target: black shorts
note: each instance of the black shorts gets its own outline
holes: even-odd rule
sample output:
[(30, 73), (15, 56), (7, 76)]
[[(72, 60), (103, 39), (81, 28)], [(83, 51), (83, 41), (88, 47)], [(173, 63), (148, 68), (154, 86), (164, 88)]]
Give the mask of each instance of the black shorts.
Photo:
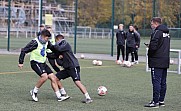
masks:
[(74, 81), (80, 81), (80, 67), (78, 66), (79, 67), (66, 69), (59, 71), (56, 75), (56, 76), (59, 80), (69, 78), (67, 77), (71, 77), (73, 80)]
[(39, 63), (35, 61), (31, 61), (30, 64), (31, 62), (31, 68), (40, 76), (44, 73), (50, 74), (53, 73), (49, 66), (45, 63)]

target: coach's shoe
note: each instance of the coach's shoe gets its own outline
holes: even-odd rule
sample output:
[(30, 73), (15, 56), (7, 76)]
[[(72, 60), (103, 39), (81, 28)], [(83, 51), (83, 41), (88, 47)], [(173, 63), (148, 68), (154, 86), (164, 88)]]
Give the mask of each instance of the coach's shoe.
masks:
[(65, 96), (62, 96), (58, 98), (57, 97), (58, 101), (62, 102), (60, 101), (64, 101), (70, 98), (71, 97), (67, 95), (63, 95)]
[(87, 103), (92, 103), (94, 101), (91, 99), (86, 99), (81, 102), (84, 103), (89, 104)]
[(30, 92), (32, 99), (36, 102), (38, 102), (37, 93), (34, 93), (32, 89)]
[(143, 106), (146, 107), (155, 108), (159, 108), (159, 103), (154, 103), (156, 102), (152, 101), (151, 102)]
[(165, 105), (164, 101), (160, 101), (159, 104), (159, 106), (165, 106)]

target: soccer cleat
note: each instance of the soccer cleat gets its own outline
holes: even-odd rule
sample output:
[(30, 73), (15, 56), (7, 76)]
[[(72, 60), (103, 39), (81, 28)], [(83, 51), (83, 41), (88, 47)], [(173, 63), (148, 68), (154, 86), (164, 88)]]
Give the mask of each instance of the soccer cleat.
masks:
[(84, 103), (88, 104), (93, 102), (93, 100), (91, 99), (86, 99), (81, 102)]
[(70, 98), (71, 97), (67, 95), (63, 95), (65, 96), (62, 96), (58, 98), (57, 97), (58, 101), (62, 102), (60, 101), (64, 101)]
[(152, 101), (151, 102), (143, 106), (146, 107), (155, 108), (159, 108), (159, 103), (154, 103), (156, 102)]
[(164, 101), (160, 102), (159, 101), (159, 106), (165, 106), (165, 105)]
[(30, 92), (32, 99), (36, 102), (38, 102), (37, 93), (34, 93), (32, 89)]

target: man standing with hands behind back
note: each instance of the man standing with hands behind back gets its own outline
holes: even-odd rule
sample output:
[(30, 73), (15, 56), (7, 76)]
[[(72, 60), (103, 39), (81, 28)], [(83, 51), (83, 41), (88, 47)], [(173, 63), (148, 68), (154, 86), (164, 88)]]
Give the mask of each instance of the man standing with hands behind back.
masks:
[(151, 102), (145, 105), (145, 107), (158, 108), (160, 107), (158, 106), (165, 106), (164, 99), (165, 99), (166, 91), (166, 86), (167, 88), (166, 82), (167, 74), (167, 70), (169, 67), (169, 63), (170, 55), (169, 57), (170, 45), (170, 39), (169, 32), (168, 28), (164, 25), (160, 24), (162, 23), (162, 21), (160, 17), (153, 17), (151, 21), (151, 28), (153, 29), (153, 33), (151, 35), (150, 43), (148, 46), (148, 64), (151, 69), (151, 73), (153, 89), (153, 97)]

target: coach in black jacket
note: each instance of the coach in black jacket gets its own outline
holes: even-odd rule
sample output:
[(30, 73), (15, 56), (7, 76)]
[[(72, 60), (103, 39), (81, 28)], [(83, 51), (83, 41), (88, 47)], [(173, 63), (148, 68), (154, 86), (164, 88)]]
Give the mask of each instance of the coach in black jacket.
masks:
[(166, 82), (167, 72), (167, 68), (169, 68), (169, 62), (170, 40), (169, 31), (167, 27), (165, 25), (161, 25), (161, 18), (157, 17), (154, 17), (151, 21), (151, 26), (153, 30), (153, 32), (151, 35), (151, 36), (148, 53), (148, 64), (151, 69), (152, 82), (153, 86), (153, 98), (151, 102), (148, 104), (144, 106), (147, 107), (153, 107), (157, 108), (160, 106), (165, 106), (164, 101), (166, 93)]

